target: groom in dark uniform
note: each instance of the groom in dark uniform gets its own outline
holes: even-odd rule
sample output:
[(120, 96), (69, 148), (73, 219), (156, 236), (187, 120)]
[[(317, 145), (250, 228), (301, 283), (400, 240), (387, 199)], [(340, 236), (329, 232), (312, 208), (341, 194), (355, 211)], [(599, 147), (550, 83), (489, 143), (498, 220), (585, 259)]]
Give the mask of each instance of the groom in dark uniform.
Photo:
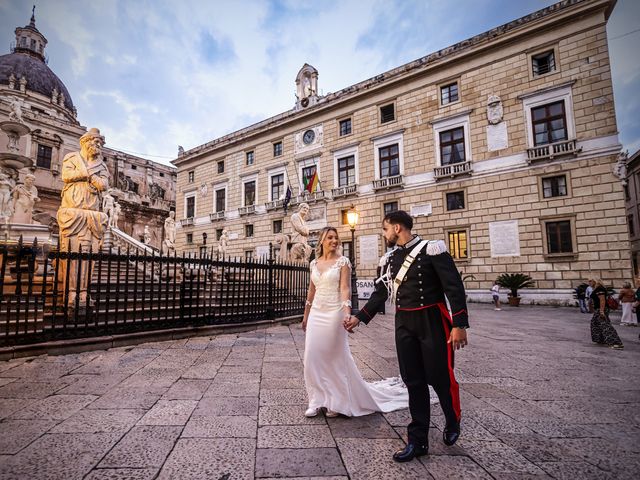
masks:
[[(425, 241), (411, 232), (413, 225), (413, 218), (406, 211), (394, 211), (385, 216), (383, 222), (383, 235), (390, 246), (397, 246), (388, 255), (387, 267), (383, 268), (383, 274), (367, 304), (354, 316), (344, 322), (345, 328), (350, 331), (361, 322), (367, 323), (380, 311), (389, 295), (394, 296), (396, 309), (395, 324), (396, 345), (401, 375), (409, 394), (409, 407), (412, 419), (408, 427), (408, 445), (393, 455), (393, 459), (398, 462), (405, 462), (428, 453), (428, 434), (430, 418), (429, 384), (433, 387), (437, 394), (446, 419), (443, 435), (444, 444), (451, 446), (456, 442), (460, 434), (460, 405), (458, 384), (454, 375), (454, 351), (467, 345), (468, 317), (463, 283), (453, 260), (442, 241)], [(451, 307), (451, 315), (446, 305), (445, 294)]]

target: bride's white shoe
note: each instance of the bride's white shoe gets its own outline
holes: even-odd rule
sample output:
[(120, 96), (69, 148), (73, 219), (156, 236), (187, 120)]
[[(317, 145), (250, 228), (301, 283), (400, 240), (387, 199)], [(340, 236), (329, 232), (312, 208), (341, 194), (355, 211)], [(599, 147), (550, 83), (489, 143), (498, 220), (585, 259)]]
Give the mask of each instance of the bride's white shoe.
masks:
[(319, 409), (317, 408), (313, 408), (309, 407), (305, 412), (305, 416), (310, 418), (313, 417), (317, 416), (319, 412)]
[(327, 409), (325, 416), (329, 418), (334, 418), (339, 416), (339, 413), (331, 410)]

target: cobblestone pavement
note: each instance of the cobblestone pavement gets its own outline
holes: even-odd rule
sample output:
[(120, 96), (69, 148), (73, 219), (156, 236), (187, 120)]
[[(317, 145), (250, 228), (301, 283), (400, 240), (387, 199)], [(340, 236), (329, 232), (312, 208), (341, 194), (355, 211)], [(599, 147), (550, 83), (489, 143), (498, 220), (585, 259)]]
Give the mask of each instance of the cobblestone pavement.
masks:
[[(462, 437), (455, 447), (445, 447), (440, 438), (443, 419), (439, 406), (434, 406), (430, 455), (406, 464), (394, 464), (390, 454), (404, 444), (407, 411), (348, 419), (304, 418), (306, 402), (301, 361), (304, 338), (298, 324), (245, 333), (147, 344), (103, 351), (0, 362), (0, 479), (221, 479), (291, 477), (338, 479), (440, 479), (457, 478), (536, 479), (540, 478), (605, 479), (637, 478), (640, 471), (640, 400), (638, 328), (616, 326), (626, 346), (622, 352), (591, 344), (589, 337), (589, 317), (569, 308), (506, 307), (498, 313), (486, 305), (471, 305), (470, 345), (456, 357), (463, 412)], [(351, 337), (352, 350), (363, 375), (370, 380), (397, 375), (392, 316), (379, 317)]]

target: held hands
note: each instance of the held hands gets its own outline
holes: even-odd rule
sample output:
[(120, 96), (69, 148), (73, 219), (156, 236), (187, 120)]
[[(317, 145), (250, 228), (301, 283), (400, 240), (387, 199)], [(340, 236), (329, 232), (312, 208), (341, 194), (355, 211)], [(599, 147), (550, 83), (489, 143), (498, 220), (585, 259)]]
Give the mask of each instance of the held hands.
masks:
[(353, 316), (346, 314), (343, 323), (344, 328), (350, 333), (353, 333), (353, 329), (359, 325), (360, 321), (354, 316)]
[(464, 348), (468, 344), (467, 337), (466, 329), (460, 329), (462, 328), (453, 327), (451, 331), (449, 339), (447, 343), (452, 344), (454, 350), (459, 350), (457, 349)]

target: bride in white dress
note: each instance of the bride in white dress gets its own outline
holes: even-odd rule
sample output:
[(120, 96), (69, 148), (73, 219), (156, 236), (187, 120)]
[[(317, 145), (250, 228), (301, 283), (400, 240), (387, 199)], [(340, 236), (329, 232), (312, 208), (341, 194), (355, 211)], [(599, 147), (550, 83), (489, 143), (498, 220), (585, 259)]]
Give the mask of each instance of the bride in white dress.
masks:
[(302, 325), (306, 333), (304, 360), (304, 377), (310, 406), (304, 414), (309, 417), (316, 416), (322, 407), (326, 409), (326, 416), (334, 417), (340, 414), (347, 416), (360, 416), (378, 412), (387, 412), (408, 407), (408, 392), (399, 377), (372, 383), (365, 382), (356, 366), (348, 344), (348, 334), (342, 322), (351, 315), (350, 288), (350, 277), (351, 265), (348, 259), (338, 253), (340, 244), (337, 230), (333, 227), (326, 227), (321, 231), (316, 252), (316, 259), (310, 263), (311, 277)]

